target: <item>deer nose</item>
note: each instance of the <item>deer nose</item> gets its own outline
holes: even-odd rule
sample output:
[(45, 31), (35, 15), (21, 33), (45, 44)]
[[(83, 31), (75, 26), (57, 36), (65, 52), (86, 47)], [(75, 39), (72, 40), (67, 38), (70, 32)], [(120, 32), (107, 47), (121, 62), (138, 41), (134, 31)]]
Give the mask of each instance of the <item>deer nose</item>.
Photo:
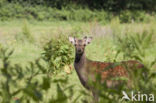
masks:
[(81, 49), (78, 49), (78, 52), (81, 52)]

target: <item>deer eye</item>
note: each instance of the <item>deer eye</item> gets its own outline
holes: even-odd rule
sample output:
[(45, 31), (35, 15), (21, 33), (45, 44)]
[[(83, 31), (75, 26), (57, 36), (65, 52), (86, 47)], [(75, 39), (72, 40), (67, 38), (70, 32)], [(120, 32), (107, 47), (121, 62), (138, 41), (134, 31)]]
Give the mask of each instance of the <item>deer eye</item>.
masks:
[(86, 44), (85, 44), (82, 46), (86, 46)]

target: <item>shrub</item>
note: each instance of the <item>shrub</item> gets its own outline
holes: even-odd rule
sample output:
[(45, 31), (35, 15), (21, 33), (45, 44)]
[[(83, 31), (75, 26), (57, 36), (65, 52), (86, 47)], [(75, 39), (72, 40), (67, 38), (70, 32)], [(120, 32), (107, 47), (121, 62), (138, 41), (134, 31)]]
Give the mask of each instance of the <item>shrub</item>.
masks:
[(121, 23), (125, 23), (138, 22), (149, 22), (151, 18), (151, 16), (149, 16), (146, 12), (142, 11), (131, 11), (125, 10), (127, 11), (122, 11), (119, 16)]
[[(119, 12), (121, 13), (116, 13), (116, 15), (112, 12), (107, 12), (103, 10), (92, 10), (86, 7), (87, 8), (80, 8), (82, 7), (76, 8), (71, 8), (66, 7), (59, 9), (46, 6), (38, 5), (33, 5), (16, 3), (7, 3), (7, 2), (0, 6), (0, 20), (4, 20), (21, 19), (25, 19), (30, 20), (35, 19), (40, 21), (47, 20), (61, 20), (65, 21), (69, 20), (74, 21), (81, 21), (86, 22), (90, 21), (97, 20), (98, 22), (107, 23), (113, 19), (113, 16), (117, 16), (115, 15), (119, 16), (121, 22), (124, 23), (135, 21), (136, 22), (142, 22), (146, 21), (147, 22), (151, 20), (152, 16), (152, 15), (147, 13), (144, 11), (134, 11), (126, 10)], [(23, 6), (23, 5), (27, 5), (28, 6)]]
[[(59, 77), (55, 76), (56, 77), (47, 75), (49, 72), (48, 73), (49, 68), (41, 64), (40, 59), (35, 60), (34, 62), (30, 62), (26, 67), (23, 67), (19, 64), (14, 64), (14, 66), (10, 60), (10, 57), (14, 51), (3, 48), (1, 49), (0, 50), (0, 63), (2, 63), (2, 65), (0, 67), (1, 80), (0, 93), (0, 99), (2, 103), (10, 103), (14, 102), (19, 103), (34, 103), (39, 102), (54, 103), (59, 103), (63, 102), (64, 103), (74, 96), (73, 93), (73, 85), (67, 85), (68, 80), (68, 76), (67, 75)], [(51, 97), (49, 99), (45, 98), (50, 95), (46, 93), (49, 91), (54, 93), (51, 93)], [(57, 90), (53, 90), (52, 85), (54, 88), (55, 86)], [(76, 99), (75, 102), (71, 102), (74, 103), (76, 103)]]
[(73, 52), (71, 46), (71, 44), (69, 43), (67, 38), (62, 36), (60, 36), (56, 38), (52, 38), (52, 40), (47, 43), (44, 47), (44, 52), (42, 54), (44, 60), (47, 61), (50, 68), (49, 72), (50, 70), (53, 73), (58, 73), (58, 71), (62, 70), (64, 66), (69, 65), (70, 65), (73, 60)]
[(79, 9), (77, 10), (71, 10), (70, 17), (71, 20), (78, 21), (89, 21), (95, 18), (95, 13), (88, 9)]
[(96, 20), (105, 24), (110, 22), (111, 18), (112, 20), (111, 14), (108, 13), (104, 11), (95, 11), (97, 12), (96, 15)]
[(152, 31), (143, 31), (143, 33), (142, 34), (138, 34), (138, 33), (132, 35), (127, 33), (128, 34), (123, 35), (123, 37), (115, 36), (117, 39), (117, 43), (116, 41), (117, 47), (116, 45), (118, 52), (123, 52), (123, 59), (127, 59), (131, 58), (136, 59), (140, 61), (144, 61), (143, 58), (144, 58), (146, 53), (148, 52), (147, 49), (151, 47), (152, 47), (153, 43), (154, 45), (154, 40), (153, 42), (152, 38), (154, 35)]
[[(133, 73), (131, 78), (132, 78), (134, 86), (134, 87), (128, 92), (133, 91), (137, 93), (139, 91), (141, 93), (152, 94), (156, 95), (156, 87), (155, 89), (156, 83), (153, 82), (153, 79), (154, 81), (156, 75), (154, 70), (153, 72), (152, 69), (153, 67), (156, 63), (156, 58), (150, 59), (150, 61), (147, 59), (148, 55), (148, 49), (152, 48), (153, 45), (154, 47), (155, 42), (152, 38), (154, 35), (152, 31), (149, 32), (145, 31), (141, 34), (136, 34), (134, 35), (126, 34), (122, 37), (118, 36), (116, 36), (117, 42), (115, 42), (117, 49), (118, 50), (117, 55), (121, 53), (123, 56), (123, 60), (132, 59), (130, 60), (135, 60), (139, 61), (144, 64), (145, 67), (144, 68), (142, 71), (132, 71)], [(145, 99), (144, 101), (143, 99), (143, 103), (146, 103)], [(144, 74), (144, 76), (140, 76), (143, 74)], [(120, 93), (122, 92), (121, 90)]]

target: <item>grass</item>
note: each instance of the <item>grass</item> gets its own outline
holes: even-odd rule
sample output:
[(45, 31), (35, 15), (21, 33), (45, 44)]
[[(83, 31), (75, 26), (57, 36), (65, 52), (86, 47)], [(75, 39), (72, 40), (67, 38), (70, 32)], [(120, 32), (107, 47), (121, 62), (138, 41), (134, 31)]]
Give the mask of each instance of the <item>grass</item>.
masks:
[[(87, 57), (93, 60), (102, 61), (113, 61), (116, 51), (117, 53), (116, 48), (114, 44), (113, 34), (124, 35), (139, 33), (141, 33), (145, 30), (150, 31), (154, 30), (152, 31), (156, 34), (156, 21), (148, 23), (136, 23), (124, 24), (120, 24), (118, 20), (115, 20), (108, 24), (104, 25), (99, 24), (96, 22), (76, 22), (70, 21), (72, 22), (58, 21), (53, 22), (45, 21), (41, 22), (33, 21), (27, 21), (23, 20), (23, 21), (8, 21), (0, 22), (0, 43), (5, 47), (7, 47), (11, 49), (14, 49), (14, 52), (12, 56), (11, 55), (11, 60), (15, 63), (19, 63), (23, 65), (24, 67), (30, 61), (32, 61), (36, 59), (41, 56), (42, 51), (43, 53), (42, 48), (44, 44), (57, 35), (74, 35), (79, 37), (83, 37), (85, 35), (93, 36), (94, 39), (92, 43), (86, 47), (86, 53)], [(35, 39), (35, 43), (30, 43), (27, 41), (18, 40), (14, 37), (21, 35), (22, 35), (22, 31), (23, 23), (25, 22), (29, 23), (28, 24), (28, 28)], [(69, 75), (69, 84), (75, 84), (74, 90), (77, 91), (83, 88), (73, 68), (72, 72), (73, 73)], [(156, 42), (153, 47), (148, 49), (147, 56), (148, 54), (147, 59), (148, 61), (152, 61), (156, 56)], [(124, 59), (120, 55), (118, 59), (116, 60), (120, 61)], [(156, 35), (155, 35), (154, 35), (153, 39), (155, 43), (156, 41)], [(49, 98), (52, 94), (50, 90), (49, 93), (49, 97), (45, 97), (45, 98)], [(57, 91), (53, 92), (54, 93)]]

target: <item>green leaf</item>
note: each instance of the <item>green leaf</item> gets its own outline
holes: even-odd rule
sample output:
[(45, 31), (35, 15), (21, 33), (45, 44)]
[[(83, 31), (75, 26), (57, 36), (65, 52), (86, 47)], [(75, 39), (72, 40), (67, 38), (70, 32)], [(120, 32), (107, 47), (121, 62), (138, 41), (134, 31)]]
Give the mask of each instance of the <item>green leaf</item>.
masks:
[(45, 77), (43, 78), (42, 89), (47, 90), (50, 88), (51, 79), (49, 77)]

